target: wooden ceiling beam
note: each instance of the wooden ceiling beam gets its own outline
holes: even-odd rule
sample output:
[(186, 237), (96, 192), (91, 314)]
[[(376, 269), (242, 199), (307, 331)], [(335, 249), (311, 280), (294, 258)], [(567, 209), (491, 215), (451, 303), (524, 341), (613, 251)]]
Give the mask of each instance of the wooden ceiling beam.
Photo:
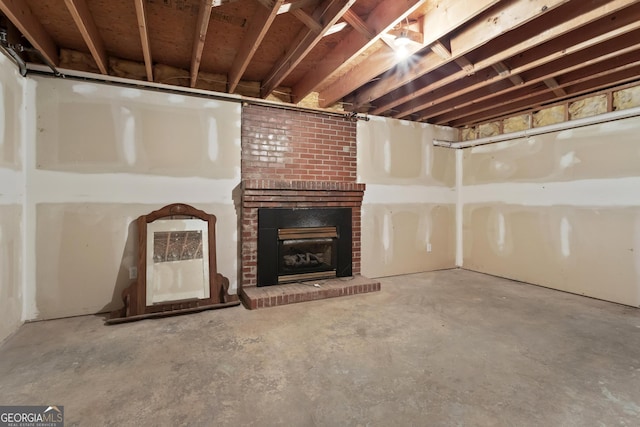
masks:
[(368, 26), (366, 22), (359, 17), (356, 13), (349, 9), (343, 16), (344, 20), (356, 31), (366, 38), (364, 39), (370, 40), (374, 39), (377, 35), (375, 31)]
[[(628, 7), (640, 7), (635, 0), (615, 0), (605, 5), (570, 19), (535, 36), (488, 55), (483, 59), (475, 62), (476, 72), (492, 66), (496, 63), (544, 48), (546, 41), (564, 36), (574, 32), (589, 39), (592, 35), (584, 32), (584, 28), (591, 23), (599, 31), (604, 31), (608, 28), (616, 28), (620, 25), (624, 25), (624, 19), (635, 22), (633, 13), (624, 13)], [(427, 96), (431, 102), (434, 98), (428, 94), (446, 86), (460, 81), (466, 77), (464, 70), (433, 81), (426, 75), (415, 81), (413, 86), (420, 88), (405, 94), (400, 94), (393, 92), (381, 99), (371, 114), (375, 114), (401, 105), (395, 117), (399, 118), (408, 116), (425, 108), (425, 103), (420, 100)], [(540, 54), (537, 60), (526, 63), (521, 67), (511, 69), (511, 74), (518, 74), (529, 69), (558, 58), (566, 54), (562, 47), (546, 54)], [(487, 80), (488, 85), (503, 77), (496, 77)], [(555, 43), (550, 45), (551, 50), (560, 45)], [(482, 81), (478, 81), (477, 85), (482, 85)], [(616, 36), (612, 32), (609, 37)], [(594, 42), (596, 36), (592, 36)], [(603, 16), (608, 17), (602, 20)]]
[[(540, 16), (567, 2), (567, 0), (534, 0), (529, 2), (508, 2), (498, 8), (485, 19), (478, 21), (473, 21), (466, 27), (449, 39), (449, 45), (451, 56), (446, 60), (437, 55), (424, 55), (417, 63), (412, 64), (412, 73), (392, 73), (366, 88), (358, 93), (355, 102), (356, 107), (372, 102), (376, 107), (371, 113), (376, 115), (389, 110), (410, 100), (412, 96), (417, 96), (414, 91), (405, 95), (397, 94), (393, 92), (434, 70), (484, 45), (491, 40)], [(461, 16), (456, 22), (469, 15), (470, 11), (456, 9)], [(442, 11), (437, 22), (450, 18), (446, 11)], [(456, 7), (469, 9), (467, 2), (456, 3)], [(457, 78), (461, 78), (468, 74), (468, 70), (464, 70)], [(481, 68), (477, 62), (473, 67), (476, 72)], [(419, 85), (412, 85), (411, 88), (419, 88)], [(467, 43), (460, 43), (458, 39), (462, 39)], [(496, 25), (491, 25), (486, 22), (492, 23), (496, 21)]]
[[(424, 44), (430, 44), (451, 32), (473, 18), (499, 2), (499, 0), (475, 0), (472, 8), (467, 0), (450, 0), (444, 8), (437, 2), (432, 3), (432, 9), (426, 12), (423, 21), (423, 34), (425, 34)], [(320, 92), (320, 106), (328, 107), (346, 95), (375, 78), (377, 76), (389, 70), (404, 60), (387, 54), (386, 50), (382, 50), (377, 53), (373, 54), (341, 77), (338, 81)], [(358, 95), (357, 100), (359, 104), (366, 104), (369, 100), (362, 100)], [(415, 49), (414, 53), (420, 49)]]
[(510, 69), (502, 62), (498, 62), (491, 67), (502, 77), (506, 77), (516, 86), (520, 85), (524, 83), (523, 78), (516, 74), (512, 74)]
[(47, 61), (56, 66), (59, 66), (59, 57), (57, 45), (37, 18), (24, 0), (0, 0), (0, 9), (3, 13), (18, 29), (22, 33), (35, 49), (39, 51)]
[(85, 0), (65, 0), (65, 3), (79, 31), (99, 69), (102, 74), (108, 75), (108, 59), (104, 44), (87, 5)]
[[(554, 90), (543, 82), (554, 75), (562, 74), (563, 81), (568, 80), (567, 74), (573, 79), (585, 77), (586, 73), (598, 73), (612, 66), (623, 66), (635, 61), (637, 57), (632, 56), (638, 54), (638, 47), (633, 46), (618, 50), (613, 50), (603, 54), (604, 56), (596, 62), (592, 61), (578, 61), (572, 65), (565, 63), (560, 63), (553, 69), (542, 70), (523, 85), (516, 87), (512, 86), (505, 80), (497, 84), (483, 87), (476, 91), (467, 93), (456, 98), (451, 98), (448, 102), (436, 105), (417, 112), (415, 116), (422, 120), (430, 120), (435, 117), (445, 116), (449, 120), (454, 120), (464, 115), (474, 113), (483, 109), (484, 104), (488, 110), (498, 106), (501, 98), (509, 100), (517, 96), (513, 94), (531, 92), (537, 87)], [(567, 93), (562, 93), (554, 96), (565, 97)]]
[(194, 88), (196, 84), (204, 46), (208, 29), (212, 9), (215, 3), (220, 3), (215, 5), (218, 6), (222, 4), (221, 0), (201, 0), (200, 8), (196, 26), (195, 38), (194, 38), (190, 71), (190, 87)]
[(301, 9), (297, 9), (289, 12), (297, 18), (313, 32), (317, 34), (321, 32), (323, 28), (321, 24), (317, 22), (314, 18)]
[[(523, 76), (524, 82), (518, 87), (528, 87), (559, 75), (606, 59), (617, 60), (616, 56), (624, 54), (629, 50), (635, 51), (636, 47), (636, 40), (640, 39), (640, 21), (636, 21), (631, 17), (632, 23), (621, 27), (597, 37), (590, 38), (588, 34), (583, 35), (588, 39), (568, 49), (563, 49), (517, 68), (512, 71)], [(427, 103), (422, 105), (420, 100), (413, 101), (418, 107), (413, 109), (412, 114), (421, 110), (421, 119), (426, 119), (440, 114), (454, 108), (459, 110), (467, 105), (475, 104), (486, 98), (490, 98), (515, 89), (511, 84), (499, 89), (495, 84), (504, 78), (498, 76), (479, 80), (473, 84), (460, 81), (454, 90), (443, 88), (425, 95), (420, 98)], [(614, 21), (608, 23), (614, 27), (621, 23)], [(481, 96), (479, 89), (485, 91)], [(437, 101), (430, 99), (435, 95)]]
[(285, 0), (277, 0), (271, 2), (272, 4), (268, 7), (259, 7), (254, 14), (249, 23), (248, 30), (236, 55), (228, 75), (228, 92), (233, 93), (236, 89), (239, 82), (246, 69), (261, 43)]
[(147, 79), (147, 81), (152, 82), (153, 80), (153, 67), (149, 36), (147, 19), (146, 2), (145, 0), (134, 0), (135, 7), (136, 11), (137, 21), (140, 37)]
[[(299, 0), (295, 1), (288, 1), (282, 4), (277, 12), (278, 15), (286, 13), (291, 12), (298, 9), (309, 6), (314, 6), (318, 4), (320, 0)], [(271, 0), (257, 0), (263, 2), (269, 1)]]
[(436, 40), (430, 47), (431, 51), (437, 55), (442, 59), (446, 61), (452, 58), (452, 54), (450, 44), (445, 40)]
[(558, 83), (553, 77), (548, 77), (550, 78), (543, 79), (543, 81), (548, 88), (552, 89), (552, 90), (555, 95), (559, 97), (563, 97), (567, 95), (567, 94), (562, 87), (560, 87)]
[(468, 76), (472, 75), (475, 73), (473, 64), (464, 56), (460, 56), (456, 58), (455, 57), (454, 61), (466, 74)]
[(355, 2), (357, 0), (325, 0), (313, 13), (313, 19), (322, 24), (322, 30), (317, 33), (308, 28), (301, 29), (288, 50), (272, 69), (262, 83), (261, 92), (261, 97), (266, 98), (304, 58), (322, 38), (325, 32), (329, 30)]
[[(548, 87), (543, 86), (535, 90), (528, 89), (525, 93), (521, 93), (515, 98), (509, 97), (497, 105), (492, 102), (491, 107), (483, 109), (473, 114), (463, 115), (458, 118), (451, 120), (444, 117), (437, 118), (436, 123), (441, 124), (447, 123), (452, 126), (461, 126), (470, 125), (489, 120), (498, 116), (503, 117), (525, 111), (543, 108), (551, 103), (556, 97)], [(574, 97), (620, 85), (637, 80), (637, 76), (640, 75), (640, 60), (620, 67), (611, 68), (607, 67), (604, 71), (593, 74), (586, 72), (582, 78), (566, 82), (561, 85), (569, 97)]]
[[(640, 28), (637, 32), (625, 34), (622, 36), (591, 47), (590, 51), (582, 51), (569, 55), (564, 56), (552, 63), (546, 64), (528, 73), (525, 84), (515, 87), (511, 85), (484, 85), (478, 89), (453, 98), (447, 97), (448, 101), (423, 110), (418, 112), (419, 120), (428, 120), (434, 117), (444, 116), (449, 120), (454, 120), (466, 114), (474, 113), (482, 109), (484, 104), (489, 108), (495, 108), (500, 104), (499, 97), (511, 100), (515, 93), (531, 91), (531, 88), (541, 85), (550, 90), (557, 89), (565, 85), (558, 84), (556, 88), (549, 88), (545, 81), (552, 78), (556, 81), (574, 80), (605, 71), (611, 67), (621, 67), (637, 61), (640, 46), (634, 42), (640, 38)], [(555, 94), (555, 96), (566, 96), (567, 92), (561, 95)], [(596, 57), (592, 56), (596, 52), (600, 54)], [(564, 77), (568, 75), (572, 77)]]
[(345, 20), (355, 30), (348, 33), (324, 59), (323, 61), (311, 70), (299, 81), (292, 88), (293, 101), (298, 102), (314, 90), (321, 86), (327, 79), (343, 71), (349, 66), (349, 62), (356, 58), (375, 43), (388, 31), (398, 24), (426, 2), (422, 0), (385, 0), (378, 5), (368, 16), (365, 22), (352, 11), (347, 11), (343, 16)]
[(503, 77), (507, 77), (511, 73), (508, 67), (502, 62), (496, 62), (498, 63), (492, 65), (492, 67), (499, 75)]

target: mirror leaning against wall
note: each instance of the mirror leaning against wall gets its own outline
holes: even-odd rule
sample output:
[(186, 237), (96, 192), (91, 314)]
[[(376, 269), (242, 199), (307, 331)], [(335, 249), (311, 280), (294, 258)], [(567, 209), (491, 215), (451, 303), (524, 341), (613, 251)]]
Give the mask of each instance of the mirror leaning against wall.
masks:
[(238, 296), (228, 294), (229, 280), (217, 271), (215, 229), (217, 217), (186, 204), (175, 203), (141, 216), (137, 219), (138, 233), (138, 279), (123, 291), (122, 296), (124, 307), (120, 310), (113, 312), (106, 323), (118, 323), (146, 318), (193, 312), (239, 305)]

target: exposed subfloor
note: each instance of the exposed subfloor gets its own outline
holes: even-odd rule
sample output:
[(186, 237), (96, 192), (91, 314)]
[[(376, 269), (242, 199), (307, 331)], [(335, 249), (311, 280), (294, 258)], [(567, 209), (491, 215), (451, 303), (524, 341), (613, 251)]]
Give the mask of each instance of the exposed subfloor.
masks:
[(453, 426), (625, 426), (640, 425), (640, 310), (462, 270), (450, 270), (381, 279), (382, 291), (250, 311), (240, 306), (194, 314), (106, 326), (100, 316), (89, 316), (26, 324), (0, 348), (0, 404), (64, 405), (66, 425), (209, 426)]

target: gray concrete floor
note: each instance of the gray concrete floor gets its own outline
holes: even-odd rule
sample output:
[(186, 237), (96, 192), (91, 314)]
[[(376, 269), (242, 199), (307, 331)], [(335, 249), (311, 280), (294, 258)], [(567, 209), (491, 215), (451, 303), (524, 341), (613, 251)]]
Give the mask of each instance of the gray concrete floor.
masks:
[(104, 327), (102, 317), (89, 316), (26, 324), (0, 348), (0, 404), (64, 405), (66, 425), (163, 426), (185, 425), (220, 426), (576, 426), (640, 426), (640, 310), (461, 270), (451, 270), (381, 279), (383, 291), (359, 295), (250, 311), (237, 307), (188, 315)]

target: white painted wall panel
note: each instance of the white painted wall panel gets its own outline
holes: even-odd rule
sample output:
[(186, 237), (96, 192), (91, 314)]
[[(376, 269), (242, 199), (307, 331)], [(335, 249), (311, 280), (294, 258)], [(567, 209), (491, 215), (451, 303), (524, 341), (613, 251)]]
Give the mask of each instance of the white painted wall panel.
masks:
[(240, 105), (235, 103), (78, 81), (36, 77), (31, 80), (35, 106), (30, 117), (36, 124), (33, 138), (29, 140), (33, 161), (27, 168), (27, 180), (31, 183), (28, 208), (34, 212), (31, 219), (34, 233), (30, 243), (34, 258), (29, 266), (36, 272), (26, 286), (34, 301), (28, 316), (33, 319), (44, 319), (114, 310), (121, 306), (120, 292), (130, 283), (129, 268), (137, 265), (136, 251), (137, 231), (134, 223), (137, 217), (171, 203), (187, 203), (217, 216), (217, 249), (218, 271), (230, 279), (232, 294), (237, 290), (237, 215), (232, 195), (240, 180)]
[(463, 216), (463, 264), (465, 268), (633, 306), (640, 306), (640, 141), (637, 136), (640, 131), (640, 118), (634, 117), (615, 121), (472, 148), (465, 149), (463, 162), (464, 178), (461, 193)]
[(14, 64), (4, 55), (0, 53), (0, 312), (2, 317), (0, 321), (0, 343), (17, 329), (22, 322), (23, 304), (23, 230), (24, 176), (22, 154), (23, 156), (23, 111), (24, 107), (23, 80), (19, 75)]
[(367, 184), (362, 209), (362, 274), (369, 277), (380, 277), (455, 267), (455, 205), (456, 201), (455, 178), (455, 151), (432, 146), (434, 137), (451, 137), (445, 128), (377, 117), (372, 117), (369, 122), (358, 122), (358, 181)]
[[(91, 83), (37, 77), (22, 80), (10, 62), (0, 55), (0, 89), (2, 93), (0, 145), (0, 310), (5, 313), (0, 330), (0, 341), (25, 320), (51, 318), (107, 311), (120, 307), (120, 291), (129, 284), (129, 267), (135, 266), (136, 217), (172, 202), (185, 202), (217, 215), (218, 270), (230, 279), (233, 293), (236, 288), (238, 264), (237, 213), (232, 195), (240, 182), (240, 104)], [(635, 306), (640, 305), (640, 149), (638, 138), (640, 118), (632, 118), (457, 151), (433, 146), (433, 139), (453, 140), (453, 131), (435, 126), (374, 117), (358, 123), (358, 181), (368, 184), (362, 208), (362, 273), (370, 278), (455, 267), (457, 261), (466, 268)]]

